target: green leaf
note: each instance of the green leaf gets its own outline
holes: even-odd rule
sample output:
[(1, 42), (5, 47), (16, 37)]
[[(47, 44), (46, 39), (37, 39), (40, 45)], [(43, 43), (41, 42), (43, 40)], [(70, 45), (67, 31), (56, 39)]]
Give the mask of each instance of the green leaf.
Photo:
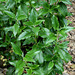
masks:
[(0, 11), (6, 10), (5, 9), (4, 5), (0, 3)]
[(26, 19), (26, 15), (23, 11), (20, 5), (18, 8), (18, 10), (16, 16), (18, 20)]
[(15, 65), (19, 62), (17, 61), (9, 61), (9, 63), (15, 67), (17, 66)]
[(22, 51), (18, 45), (13, 43), (14, 42), (11, 42), (12, 46), (13, 49), (15, 53), (21, 56), (22, 55)]
[(30, 50), (32, 51), (27, 52), (27, 53), (24, 58), (25, 61), (34, 62), (36, 61), (33, 60), (33, 56), (34, 56), (40, 52), (41, 51)]
[(0, 37), (0, 40), (2, 40), (2, 37)]
[(57, 18), (54, 14), (51, 19), (52, 21), (52, 27), (56, 30), (60, 29), (59, 28), (59, 23)]
[(49, 71), (53, 68), (54, 64), (55, 63), (51, 62), (48, 64), (48, 69)]
[(9, 11), (4, 11), (4, 13), (5, 13), (10, 17), (15, 19), (15, 14)]
[(14, 24), (13, 29), (13, 33), (16, 38), (16, 34), (17, 34), (19, 29), (19, 25), (18, 24)]
[(34, 23), (30, 21), (29, 21), (22, 23), (29, 26), (34, 26), (38, 25), (44, 21), (45, 20), (38, 20)]
[(14, 70), (15, 72), (15, 68), (13, 67), (9, 67), (6, 73), (6, 75), (12, 75), (10, 74), (14, 75), (15, 74)]
[(23, 42), (23, 45), (30, 44), (30, 43), (34, 43), (36, 41), (32, 40), (36, 38), (33, 37), (31, 37), (27, 39)]
[(62, 28), (59, 32), (60, 34), (65, 35), (65, 33), (66, 33), (74, 29), (75, 29), (74, 27), (66, 26)]
[(36, 33), (34, 34), (38, 36), (38, 34), (40, 27), (34, 27), (36, 28), (32, 28), (34, 33)]
[(48, 18), (45, 18), (45, 27), (49, 29), (53, 28), (52, 27), (52, 22), (50, 17), (46, 17)]
[(7, 45), (3, 43), (4, 44), (0, 44), (0, 47), (6, 47)]
[(32, 73), (32, 69), (28, 69), (27, 71), (28, 75), (31, 75)]
[(20, 3), (21, 0), (15, 0), (16, 3)]
[(48, 30), (50, 29), (44, 28), (42, 28), (39, 32), (39, 36), (41, 36), (42, 38), (46, 38), (52, 33)]
[(21, 60), (17, 60), (19, 61), (16, 63), (16, 69), (15, 73), (19, 73), (17, 74), (20, 75), (22, 74), (24, 70), (25, 62)]
[(24, 68), (23, 68), (20, 70), (19, 71), (17, 74), (18, 75), (22, 75), (24, 70)]
[(22, 60), (19, 60), (15, 61), (10, 61), (9, 63), (14, 66), (15, 66), (16, 69), (15, 74), (21, 75), (22, 74), (24, 70), (25, 62)]
[(11, 27), (5, 27), (4, 29), (6, 32), (11, 31), (13, 31), (13, 26), (9, 26)]
[(35, 62), (31, 55), (26, 55), (23, 59), (28, 62)]
[(24, 12), (27, 17), (28, 15), (29, 8), (24, 4), (22, 4), (21, 7)]
[(50, 0), (50, 5), (51, 5), (57, 2), (57, 0)]
[(63, 16), (66, 16), (68, 14), (67, 7), (64, 3), (61, 2), (57, 4), (59, 5), (58, 10)]
[(35, 64), (34, 65), (30, 63), (26, 64), (31, 67), (33, 69), (35, 69), (39, 67), (39, 65)]
[(49, 37), (47, 37), (44, 41), (45, 46), (46, 45), (50, 45), (51, 43), (52, 42), (56, 40), (56, 39), (55, 35), (51, 34), (50, 33)]
[(35, 60), (39, 62), (41, 65), (44, 61), (43, 54), (41, 50), (35, 57)]
[(8, 8), (6, 9), (12, 9), (14, 7), (15, 3), (15, 1), (11, 0), (6, 0), (6, 5), (4, 6)]
[(55, 63), (55, 67), (59, 70), (63, 72), (64, 70), (62, 63), (58, 62), (59, 63)]
[(35, 24), (30, 21), (28, 21), (26, 22), (22, 23), (29, 26), (33, 26)]
[(67, 26), (62, 29), (65, 29), (65, 33), (66, 33), (74, 29), (75, 29), (74, 27)]
[(30, 14), (29, 19), (32, 23), (35, 23), (37, 19), (37, 14), (35, 9), (32, 9)]
[(65, 41), (63, 42), (58, 46), (61, 48), (67, 48), (67, 47), (69, 43), (69, 41)]
[(28, 29), (26, 30), (19, 35), (18, 40), (21, 40), (26, 39), (30, 37), (31, 37), (32, 33), (30, 29)]
[(60, 55), (61, 59), (62, 59), (66, 62), (70, 61), (72, 58), (70, 54), (65, 52), (64, 50), (59, 50), (58, 53)]
[(34, 25), (38, 25), (42, 23), (44, 20), (37, 20)]
[(42, 67), (40, 67), (32, 72), (34, 72), (34, 75), (48, 75), (46, 74), (45, 73), (45, 69), (44, 71)]
[(73, 4), (69, 1), (71, 0), (62, 0), (62, 2), (66, 4), (71, 4), (69, 5)]

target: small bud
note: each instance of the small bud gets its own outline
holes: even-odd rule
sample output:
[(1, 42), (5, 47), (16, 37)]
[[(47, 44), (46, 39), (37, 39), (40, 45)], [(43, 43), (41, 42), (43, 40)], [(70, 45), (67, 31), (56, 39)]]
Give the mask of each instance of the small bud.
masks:
[(7, 61), (7, 59), (3, 59), (3, 61)]
[(4, 63), (3, 66), (6, 66), (6, 63)]

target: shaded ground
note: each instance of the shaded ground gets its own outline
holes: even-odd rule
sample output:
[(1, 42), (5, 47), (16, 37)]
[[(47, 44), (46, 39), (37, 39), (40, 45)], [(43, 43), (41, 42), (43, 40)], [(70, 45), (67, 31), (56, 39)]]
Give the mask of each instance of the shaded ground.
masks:
[[(68, 33), (68, 38), (67, 39), (69, 42), (69, 44), (67, 49), (72, 56), (72, 61), (71, 61), (67, 64), (65, 64), (65, 68), (64, 66), (65, 70), (63, 74), (64, 75), (75, 75), (75, 30), (73, 30)], [(75, 0), (72, 1), (72, 6), (69, 6), (67, 7), (69, 11), (73, 14), (72, 16), (67, 18), (69, 20), (73, 23), (69, 25), (73, 27), (75, 27)]]

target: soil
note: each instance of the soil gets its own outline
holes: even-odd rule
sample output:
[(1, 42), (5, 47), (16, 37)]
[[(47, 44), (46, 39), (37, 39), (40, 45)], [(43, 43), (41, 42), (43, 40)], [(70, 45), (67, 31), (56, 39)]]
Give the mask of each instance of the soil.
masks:
[[(75, 75), (75, 30), (70, 31), (68, 34), (67, 32), (68, 36), (67, 41), (69, 41), (69, 44), (67, 50), (68, 50), (72, 57), (72, 61), (68, 62), (70, 63), (65, 64), (64, 69), (65, 69), (63, 73), (63, 75)], [(70, 11), (73, 15), (69, 17), (66, 18), (72, 22), (72, 23), (68, 26), (75, 27), (75, 0), (72, 1), (72, 7), (71, 5), (67, 6), (69, 13)]]

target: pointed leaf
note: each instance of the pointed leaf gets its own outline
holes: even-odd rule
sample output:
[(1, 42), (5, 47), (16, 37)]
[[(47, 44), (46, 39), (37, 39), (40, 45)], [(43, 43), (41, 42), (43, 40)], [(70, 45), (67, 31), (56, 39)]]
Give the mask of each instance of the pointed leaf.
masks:
[(30, 29), (28, 29), (26, 30), (19, 35), (18, 40), (21, 40), (26, 39), (30, 37), (31, 37), (32, 33)]
[(73, 4), (69, 1), (71, 0), (62, 0), (62, 2), (66, 4), (71, 4), (69, 5)]
[(15, 53), (21, 56), (22, 55), (22, 51), (19, 46), (15, 44), (12, 42), (11, 45), (12, 43), (12, 47)]
[(53, 68), (54, 64), (55, 63), (51, 62), (48, 64), (48, 70), (51, 70)]
[(26, 19), (26, 15), (23, 11), (20, 5), (18, 8), (18, 10), (16, 16), (18, 20)]
[(15, 37), (16, 35), (17, 34), (19, 29), (19, 25), (18, 24), (14, 24), (13, 29), (13, 33)]
[(4, 11), (8, 16), (15, 19), (15, 14), (9, 11)]
[(35, 24), (30, 21), (26, 21), (28, 22), (24, 22), (23, 24), (30, 26), (34, 25)]
[(44, 28), (42, 28), (39, 32), (39, 36), (41, 36), (43, 38), (49, 37), (48, 36), (52, 33), (48, 30), (50, 29)]
[(30, 50), (32, 51), (27, 52), (27, 53), (24, 58), (25, 61), (34, 62), (36, 61), (33, 60), (33, 56), (34, 56), (40, 52), (41, 51)]
[(40, 27), (37, 27), (33, 28), (33, 30), (34, 34), (35, 32), (35, 35), (39, 35), (38, 34)]
[(44, 20), (37, 20), (34, 25), (38, 25), (42, 23)]
[(35, 23), (37, 19), (37, 15), (35, 10), (33, 9), (32, 9), (30, 14), (29, 19), (31, 22)]
[(56, 0), (50, 0), (50, 5), (54, 4), (54, 3), (58, 1)]
[(56, 63), (55, 62), (55, 67), (59, 70), (63, 72), (64, 71), (63, 66), (60, 62)]
[(51, 19), (52, 21), (52, 27), (56, 30), (60, 29), (59, 28), (59, 23), (57, 18), (54, 14)]
[(65, 52), (64, 50), (59, 50), (58, 53), (60, 55), (61, 59), (62, 59), (66, 62), (70, 61), (72, 58), (70, 54)]
[(35, 57), (35, 60), (39, 62), (41, 65), (44, 61), (43, 54), (41, 50)]
[(61, 2), (57, 5), (61, 5), (58, 7), (58, 11), (64, 16), (66, 16), (68, 14), (67, 7), (64, 3)]
[(46, 45), (50, 45), (51, 43), (52, 42), (56, 40), (56, 36), (52, 34), (50, 34), (49, 38), (48, 36), (46, 40), (44, 40), (44, 44)]

